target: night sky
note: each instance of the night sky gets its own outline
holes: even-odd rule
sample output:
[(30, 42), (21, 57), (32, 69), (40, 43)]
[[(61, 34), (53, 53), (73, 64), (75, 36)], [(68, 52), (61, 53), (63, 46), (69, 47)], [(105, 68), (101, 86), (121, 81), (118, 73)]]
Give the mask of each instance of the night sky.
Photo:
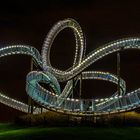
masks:
[[(114, 1), (110, 0), (94, 1), (88, 1), (88, 0), (84, 2), (76, 0), (61, 0), (61, 2), (57, 0), (52, 0), (44, 2), (40, 1), (27, 2), (22, 0), (18, 0), (10, 3), (6, 2), (0, 4), (0, 48), (9, 45), (14, 45), (18, 44), (29, 45), (33, 46), (41, 52), (42, 46), (46, 35), (52, 26), (58, 21), (67, 18), (73, 18), (78, 21), (81, 26), (86, 37), (87, 46), (87, 50), (86, 54), (98, 47), (108, 42), (122, 38), (131, 37), (140, 37), (140, 4), (139, 0), (135, 1), (125, 1), (120, 0)], [(30, 57), (18, 55), (19, 56), (13, 56), (1, 58), (0, 63), (0, 91), (2, 91), (6, 94), (17, 99), (21, 101), (27, 102), (27, 95), (25, 89), (25, 81), (27, 73), (30, 71)], [(58, 35), (53, 44), (51, 51), (51, 62), (54, 67), (65, 70), (72, 65), (75, 48), (75, 43), (73, 33), (70, 29), (66, 29)], [(130, 51), (121, 52), (121, 77), (126, 81), (127, 91), (131, 91), (140, 87), (139, 79), (140, 65), (140, 51), (134, 50), (128, 50)], [(107, 82), (95, 80), (89, 81), (85, 80), (87, 81), (83, 81), (83, 86), (82, 97), (87, 98), (96, 97), (94, 98), (103, 97), (107, 97), (115, 92), (117, 88), (114, 84)], [(116, 58), (116, 54), (114, 53), (93, 64), (93, 65), (88, 68), (88, 70), (108, 71), (112, 73), (116, 74), (116, 65), (117, 61)], [(0, 104), (1, 115), (0, 120), (8, 120), (10, 116), (4, 117), (12, 112), (10, 111), (14, 111), (16, 115), (20, 113)]]

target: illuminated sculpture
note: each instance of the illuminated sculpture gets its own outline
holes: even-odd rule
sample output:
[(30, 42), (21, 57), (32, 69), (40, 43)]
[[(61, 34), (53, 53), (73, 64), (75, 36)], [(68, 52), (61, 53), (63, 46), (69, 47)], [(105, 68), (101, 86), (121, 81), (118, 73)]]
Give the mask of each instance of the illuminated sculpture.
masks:
[[(126, 111), (139, 107), (140, 103), (140, 90), (138, 89), (130, 93), (126, 93), (126, 88), (125, 81), (117, 76), (113, 74), (107, 72), (93, 71), (84, 71), (86, 68), (98, 60), (109, 54), (123, 50), (130, 49), (140, 49), (140, 38), (131, 38), (118, 40), (100, 47), (94, 50), (89, 54), (85, 57), (85, 46), (83, 34), (82, 30), (79, 24), (75, 20), (71, 19), (67, 19), (60, 21), (54, 25), (48, 34), (45, 40), (42, 50), (42, 56), (34, 47), (28, 46), (22, 46), (22, 45), (3, 47), (5, 48), (0, 48), (0, 57), (16, 54), (23, 54), (32, 56), (34, 63), (40, 67), (44, 71), (32, 71), (27, 75), (26, 84), (26, 89), (27, 93), (32, 99), (43, 107), (47, 109), (63, 113), (80, 116), (89, 115), (87, 116), (97, 115), (101, 115), (110, 113), (114, 113)], [(55, 38), (60, 31), (65, 28), (71, 28), (74, 32), (76, 43), (76, 47), (75, 56), (73, 64), (70, 68), (65, 71), (58, 70), (52, 67), (50, 61), (50, 52), (51, 46)], [(118, 84), (119, 82), (120, 91), (115, 93), (111, 97), (107, 98), (97, 99), (81, 99), (67, 98), (72, 94), (73, 90), (73, 78), (75, 81), (75, 85), (79, 79), (80, 81), (80, 75), (82, 75), (82, 79), (97, 79), (109, 81)], [(1, 93), (0, 96), (0, 102), (24, 112), (28, 112), (28, 105), (18, 101), (6, 96)], [(47, 83), (53, 91), (46, 89), (39, 84), (39, 82)], [(60, 89), (59, 82), (63, 82), (68, 81), (62, 92)]]

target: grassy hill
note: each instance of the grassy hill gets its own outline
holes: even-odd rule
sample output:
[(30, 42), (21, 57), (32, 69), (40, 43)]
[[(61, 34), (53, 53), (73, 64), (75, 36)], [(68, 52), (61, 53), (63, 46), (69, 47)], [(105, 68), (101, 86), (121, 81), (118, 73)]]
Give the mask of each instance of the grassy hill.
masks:
[(90, 139), (98, 139), (98, 140), (102, 139), (115, 140), (119, 139), (128, 140), (136, 140), (140, 139), (140, 128), (138, 127), (100, 127), (96, 128), (92, 127), (45, 127), (41, 126), (31, 127), (20, 126), (13, 124), (9, 124), (5, 123), (7, 124), (0, 124), (0, 140), (42, 140), (52, 139), (63, 140), (75, 140), (79, 139), (83, 140)]

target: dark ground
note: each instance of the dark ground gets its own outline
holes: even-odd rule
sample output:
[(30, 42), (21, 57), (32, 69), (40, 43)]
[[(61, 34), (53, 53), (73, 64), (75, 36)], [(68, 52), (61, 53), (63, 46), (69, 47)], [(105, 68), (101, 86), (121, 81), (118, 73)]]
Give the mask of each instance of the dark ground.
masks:
[(139, 140), (140, 136), (140, 128), (138, 127), (121, 127), (123, 128), (117, 127), (106, 127), (102, 128), (86, 127), (40, 127), (23, 127), (11, 124), (0, 124), (0, 139), (3, 140), (41, 140), (51, 139), (64, 140), (71, 140), (71, 139), (75, 140), (79, 139), (83, 140), (87, 139), (89, 140), (93, 139), (104, 140), (121, 140), (119, 139), (128, 140)]

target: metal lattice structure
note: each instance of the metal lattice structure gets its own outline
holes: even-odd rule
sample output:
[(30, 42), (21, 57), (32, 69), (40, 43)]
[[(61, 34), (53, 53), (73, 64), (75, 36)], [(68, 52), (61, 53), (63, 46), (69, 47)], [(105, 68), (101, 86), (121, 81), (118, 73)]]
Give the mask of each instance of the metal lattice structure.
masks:
[[(22, 45), (11, 46), (0, 48), (0, 57), (4, 57), (9, 55), (22, 54), (31, 56), (34, 62), (40, 69), (40, 71), (32, 71), (27, 75), (26, 82), (26, 89), (27, 93), (32, 99), (43, 107), (43, 108), (51, 110), (63, 113), (80, 116), (93, 116), (107, 114), (122, 112), (131, 110), (140, 107), (140, 89), (135, 90), (130, 93), (126, 93), (126, 85), (124, 80), (116, 75), (107, 72), (95, 71), (83, 71), (88, 67), (95, 62), (112, 53), (122, 51), (120, 50), (136, 49), (140, 50), (140, 38), (131, 38), (118, 40), (107, 44), (98, 48), (94, 50), (86, 56), (85, 55), (86, 46), (84, 40), (83, 32), (79, 24), (75, 20), (71, 19), (67, 19), (60, 21), (54, 25), (48, 34), (44, 42), (41, 55), (34, 47)], [(51, 46), (54, 40), (58, 33), (65, 28), (71, 28), (74, 32), (76, 43), (76, 48), (74, 60), (73, 65), (68, 69), (64, 71), (57, 69), (52, 67), (50, 61), (50, 52)], [(69, 98), (73, 91), (73, 78), (75, 81), (75, 86), (80, 79), (81, 81), (80, 75), (84, 81), (84, 79), (96, 79), (108, 81), (114, 83), (118, 85), (119, 83), (119, 93), (117, 90), (111, 97), (99, 99), (81, 99)], [(1, 93), (0, 96), (0, 102), (4, 104), (24, 112), (28, 113), (28, 105), (11, 98)], [(65, 88), (61, 91), (59, 82), (67, 82)], [(41, 86), (40, 82), (45, 83), (53, 90), (46, 89), (42, 86)], [(35, 111), (35, 113), (40, 113), (38, 107)]]

